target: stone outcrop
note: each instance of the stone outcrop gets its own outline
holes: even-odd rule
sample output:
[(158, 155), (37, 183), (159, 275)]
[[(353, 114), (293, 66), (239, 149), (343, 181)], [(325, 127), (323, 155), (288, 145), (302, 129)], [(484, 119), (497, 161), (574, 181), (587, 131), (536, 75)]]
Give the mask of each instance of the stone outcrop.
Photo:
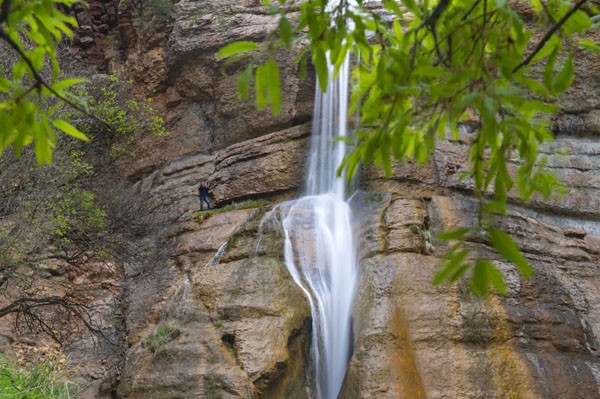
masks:
[(117, 74), (123, 66), (131, 71), (140, 93), (154, 98), (158, 108), (164, 110), (171, 135), (161, 140), (141, 133), (137, 139), (139, 145), (135, 147), (133, 157), (122, 166), (125, 173), (133, 178), (142, 177), (158, 166), (201, 153), (211, 154), (233, 144), (304, 123), (311, 119), (314, 94), (314, 74), (310, 73), (307, 79), (299, 80), (293, 61), (299, 49), (278, 54), (277, 58), (281, 67), (282, 110), (279, 116), (274, 118), (269, 110), (258, 111), (253, 102), (239, 100), (237, 94), (237, 79), (247, 64), (243, 60), (224, 66), (223, 61), (217, 59), (216, 54), (220, 48), (236, 40), (262, 40), (276, 25), (277, 21), (266, 14), (262, 5), (258, 2), (248, 1), (231, 4), (215, 1), (181, 0), (174, 5), (172, 20), (160, 29), (141, 29), (133, 6), (121, 3), (119, 10), (119, 27), (125, 50), (125, 60), (111, 59), (111, 69)]
[[(152, 95), (168, 123), (172, 135), (159, 139), (140, 132), (129, 157), (121, 161), (121, 172), (136, 185), (138, 195), (151, 198), (157, 206), (147, 217), (160, 221), (160, 228), (139, 239), (143, 245), (171, 248), (171, 260), (158, 268), (125, 268), (125, 319), (128, 347), (118, 392), (122, 398), (310, 398), (310, 315), (306, 299), (292, 281), (282, 261), (282, 240), (278, 230), (258, 227), (265, 210), (239, 210), (192, 219), (188, 216), (198, 208), (198, 183), (209, 182), (216, 206), (251, 198), (264, 198), (276, 202), (296, 196), (302, 188), (314, 89), (314, 76), (299, 81), (290, 54), (276, 54), (282, 65), (283, 108), (278, 118), (236, 98), (236, 80), (245, 66), (243, 60), (226, 66), (215, 57), (218, 49), (235, 40), (262, 40), (276, 24), (256, 1), (181, 0), (174, 5), (172, 18), (157, 29), (142, 29), (130, 4), (120, 2), (119, 27), (125, 57), (111, 59), (112, 70), (131, 69), (139, 94)], [(468, 166), (468, 140), (473, 131), (465, 130), (459, 141), (442, 140), (424, 169), (410, 163), (395, 165), (391, 180), (372, 168), (365, 169), (359, 185), (373, 193), (361, 193), (352, 200), (359, 245), (361, 277), (354, 317), (354, 349), (340, 398), (600, 398), (600, 364), (598, 346), (600, 331), (598, 171), (600, 148), (595, 138), (600, 131), (600, 91), (596, 77), (600, 67), (595, 60), (578, 53), (575, 85), (558, 99), (563, 111), (554, 122), (557, 141), (540, 149), (549, 167), (567, 184), (567, 195), (545, 202), (538, 198), (525, 205), (511, 192), (512, 211), (497, 223), (513, 234), (536, 271), (533, 279), (523, 280), (484, 243), (481, 251), (504, 271), (510, 294), (483, 300), (471, 296), (466, 285), (434, 287), (430, 282), (446, 247), (434, 237), (443, 230), (472, 223), (478, 207), (471, 199), (471, 182), (458, 179)], [(161, 341), (164, 331), (174, 332)]]
[(431, 244), (432, 255), (425, 255), (423, 250), (432, 237), (444, 229), (470, 225), (476, 215), (476, 205), (471, 201), (438, 196), (420, 198), (371, 194), (354, 199), (360, 211), (356, 224), (359, 234), (378, 244), (360, 248), (362, 271), (354, 317), (355, 349), (341, 394), (342, 398), (468, 398), (484, 397), (505, 398), (599, 398), (600, 394), (598, 344), (600, 304), (596, 287), (600, 284), (599, 254), (592, 240), (588, 242), (568, 229), (561, 229), (516, 212), (499, 222), (515, 236), (525, 255), (536, 271), (535, 278), (519, 281), (515, 271), (484, 246), (485, 256), (494, 259), (507, 278), (509, 293), (506, 298), (495, 297), (485, 300), (472, 297), (464, 284), (451, 287), (433, 287), (431, 281), (444, 249), (434, 238)]
[(303, 124), (278, 132), (268, 134), (232, 145), (213, 154), (197, 154), (176, 160), (156, 169), (145, 178), (136, 183), (139, 195), (144, 196), (151, 195), (159, 208), (154, 216), (170, 222), (186, 216), (199, 208), (198, 186), (201, 182), (211, 186), (211, 194), (215, 205), (251, 198), (257, 198), (277, 200), (291, 198), (302, 188), (305, 159), (310, 131), (310, 124)]
[[(307, 398), (306, 368), (310, 333), (310, 312), (307, 301), (288, 273), (282, 259), (280, 232), (258, 229), (263, 210), (244, 210), (215, 214), (200, 222), (187, 222), (178, 249), (178, 262), (187, 266), (184, 275), (180, 277), (159, 312), (157, 325), (147, 328), (145, 334), (129, 351), (120, 387), (120, 396), (132, 398), (162, 398), (189, 397), (224, 398)], [(177, 334), (164, 342), (157, 340), (162, 327), (176, 330)], [(202, 253), (211, 253), (213, 257), (203, 257)]]

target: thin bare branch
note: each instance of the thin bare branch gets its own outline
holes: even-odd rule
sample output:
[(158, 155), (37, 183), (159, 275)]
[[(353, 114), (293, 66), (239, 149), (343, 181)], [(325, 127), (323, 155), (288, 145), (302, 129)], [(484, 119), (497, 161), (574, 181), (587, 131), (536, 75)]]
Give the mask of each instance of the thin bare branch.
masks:
[(580, 0), (575, 6), (560, 19), (551, 29), (547, 31), (531, 54), (522, 62), (518, 66), (513, 69), (512, 73), (516, 73), (520, 69), (530, 63), (538, 52), (543, 48), (546, 43), (559, 28), (580, 8), (589, 0)]

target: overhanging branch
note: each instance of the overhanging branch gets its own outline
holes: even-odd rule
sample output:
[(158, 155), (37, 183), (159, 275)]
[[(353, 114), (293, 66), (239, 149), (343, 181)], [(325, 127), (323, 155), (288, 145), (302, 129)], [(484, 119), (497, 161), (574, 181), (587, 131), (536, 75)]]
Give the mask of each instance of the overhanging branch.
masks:
[(0, 27), (0, 39), (4, 40), (11, 47), (15, 50), (21, 59), (25, 62), (35, 81), (47, 89), (56, 97), (74, 109), (99, 122), (112, 131), (112, 126), (105, 121), (95, 115), (92, 114), (77, 104), (62, 95), (50, 86), (38, 72), (29, 58), (16, 42), (8, 35), (4, 29)]
[(530, 55), (522, 62), (518, 66), (513, 69), (512, 73), (514, 73), (531, 62), (537, 53), (544, 47), (546, 43), (551, 37), (572, 15), (589, 0), (580, 0), (576, 5), (560, 19), (542, 38), (536, 47)]

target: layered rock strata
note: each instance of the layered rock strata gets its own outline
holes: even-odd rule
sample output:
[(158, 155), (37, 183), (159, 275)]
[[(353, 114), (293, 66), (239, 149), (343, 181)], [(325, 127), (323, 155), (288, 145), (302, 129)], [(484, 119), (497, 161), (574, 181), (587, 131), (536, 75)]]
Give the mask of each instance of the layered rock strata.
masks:
[[(123, 161), (121, 171), (136, 183), (140, 195), (154, 197), (161, 212), (150, 215), (171, 224), (148, 241), (174, 248), (173, 262), (162, 269), (127, 275), (127, 322), (129, 349), (119, 391), (121, 397), (309, 398), (309, 313), (307, 303), (282, 264), (281, 238), (274, 229), (259, 236), (260, 211), (246, 210), (215, 214), (196, 222), (187, 218), (199, 205), (196, 189), (200, 182), (210, 182), (216, 205), (249, 198), (288, 199), (301, 191), (315, 80), (298, 81), (289, 54), (277, 55), (283, 63), (284, 110), (276, 118), (236, 99), (236, 80), (245, 65), (241, 62), (224, 67), (215, 55), (219, 48), (235, 40), (261, 40), (276, 24), (255, 1), (232, 2), (179, 0), (171, 20), (163, 30), (141, 31), (129, 9), (121, 5), (119, 26), (126, 49), (125, 59), (112, 61), (116, 71), (122, 64), (132, 69), (141, 91), (155, 92), (156, 104), (164, 111), (173, 134), (161, 140), (140, 135), (130, 158)], [(599, 261), (597, 247), (600, 231), (596, 181), (599, 149), (596, 144), (598, 110), (597, 61), (578, 53), (574, 87), (558, 98), (563, 111), (554, 123), (558, 140), (541, 149), (549, 167), (567, 184), (568, 195), (545, 202), (537, 198), (525, 205), (512, 194), (513, 211), (498, 223), (514, 235), (537, 274), (530, 280), (519, 280), (514, 269), (484, 245), (482, 251), (504, 271), (510, 289), (507, 298), (473, 299), (466, 286), (432, 287), (431, 280), (445, 247), (433, 237), (444, 229), (471, 224), (476, 211), (469, 181), (458, 179), (468, 166), (468, 129), (458, 141), (441, 141), (425, 169), (411, 164), (396, 165), (391, 180), (372, 168), (363, 171), (362, 187), (379, 193), (357, 195), (353, 201), (362, 272), (354, 319), (354, 351), (340, 397), (349, 398), (600, 398), (600, 366), (597, 347), (600, 327)], [(154, 347), (151, 342), (167, 325), (180, 331), (173, 339)], [(145, 284), (135, 282), (143, 274)]]
[[(307, 398), (307, 380), (308, 348), (310, 340), (310, 311), (307, 300), (288, 274), (282, 259), (281, 238), (278, 231), (259, 230), (259, 223), (265, 211), (251, 209), (212, 215), (200, 222), (188, 222), (178, 250), (178, 262), (191, 266), (174, 283), (172, 289), (158, 315), (157, 325), (146, 329), (142, 337), (129, 351), (119, 391), (122, 397), (135, 398), (162, 398), (189, 397), (224, 398)], [(199, 248), (206, 251), (212, 246), (214, 257), (199, 261), (194, 255)], [(169, 340), (159, 341), (160, 328), (178, 331)]]

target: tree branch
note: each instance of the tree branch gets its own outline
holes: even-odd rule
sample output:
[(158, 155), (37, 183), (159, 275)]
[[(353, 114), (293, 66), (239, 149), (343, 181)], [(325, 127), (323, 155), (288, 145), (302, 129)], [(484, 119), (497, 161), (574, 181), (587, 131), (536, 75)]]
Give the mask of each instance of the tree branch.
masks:
[(0, 24), (5, 24), (3, 23), (7, 22), (11, 6), (11, 0), (4, 0), (2, 4), (2, 6), (0, 10)]
[(61, 100), (72, 108), (99, 122), (111, 130), (113, 130), (110, 124), (96, 116), (90, 113), (86, 110), (73, 102), (59, 93), (48, 84), (35, 68), (31, 60), (13, 39), (6, 33), (4, 29), (0, 28), (0, 38), (9, 44), (26, 64), (31, 72), (34, 79), (41, 85), (47, 89), (56, 97)]
[[(57, 342), (61, 344), (61, 340), (56, 334), (52, 326), (48, 325), (45, 319), (34, 310), (45, 307), (55, 307), (62, 308), (67, 314), (81, 321), (88, 331), (98, 337), (100, 337), (112, 344), (114, 344), (95, 324), (90, 314), (88, 314), (86, 306), (68, 299), (59, 297), (51, 296), (52, 297), (34, 298), (21, 298), (14, 301), (10, 304), (0, 309), (0, 319), (10, 314), (16, 314), (18, 325), (20, 317), (24, 317), (24, 322), (30, 329), (36, 325)], [(64, 323), (65, 319), (60, 321)]]
[(480, 2), (482, 0), (477, 0), (469, 10), (465, 13), (461, 19), (461, 21), (464, 21), (473, 11)]
[(439, 18), (446, 9), (448, 6), (450, 2), (450, 0), (440, 0), (440, 1), (434, 9), (433, 11), (424, 22), (423, 25), (428, 25), (434, 29), (436, 23)]
[(543, 48), (545, 44), (551, 37), (571, 16), (589, 0), (580, 0), (575, 6), (560, 19), (542, 38), (536, 47), (530, 55), (522, 62), (518, 66), (513, 69), (512, 73), (517, 72), (521, 68), (529, 64), (538, 52)]

